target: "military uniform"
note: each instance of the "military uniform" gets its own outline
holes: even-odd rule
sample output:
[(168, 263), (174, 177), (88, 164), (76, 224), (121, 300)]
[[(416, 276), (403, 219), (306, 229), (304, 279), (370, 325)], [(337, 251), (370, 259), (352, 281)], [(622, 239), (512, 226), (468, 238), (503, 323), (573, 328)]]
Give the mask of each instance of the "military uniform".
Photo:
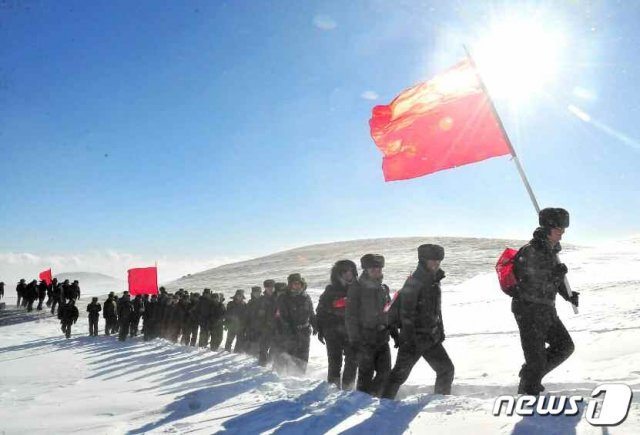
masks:
[(407, 380), (413, 367), (422, 356), (436, 373), (436, 380), (434, 390), (434, 394), (450, 394), (454, 375), (454, 366), (442, 344), (445, 338), (441, 309), (441, 294), (440, 281), (446, 276), (441, 269), (431, 270), (426, 267), (426, 260), (434, 260), (441, 261), (444, 256), (444, 249), (437, 245), (423, 245), (418, 248), (420, 261), (414, 273), (409, 277), (400, 291), (397, 302), (400, 306), (400, 346), (394, 367), (384, 388), (382, 397), (392, 399), (396, 396), (400, 386)]
[[(354, 280), (358, 275), (355, 263), (348, 260), (340, 260), (334, 265), (331, 271), (331, 282), (320, 297), (316, 312), (318, 327), (318, 336), (326, 345), (328, 365), (327, 381), (346, 390), (352, 389), (354, 384), (357, 370), (357, 353), (350, 344), (345, 321), (345, 317), (347, 301), (348, 284), (342, 280), (341, 275), (345, 270), (350, 269)], [(343, 359), (344, 355), (344, 371), (341, 378)]]
[(374, 279), (370, 277), (366, 269), (374, 267), (384, 267), (384, 257), (380, 255), (367, 254), (361, 258), (361, 265), (364, 270), (358, 279), (348, 287), (346, 314), (346, 325), (350, 344), (357, 352), (358, 369), (357, 390), (379, 397), (383, 385), (391, 369), (391, 358), (388, 342), (390, 336), (388, 326), (387, 314), (384, 309), (390, 301), (389, 288), (382, 283), (382, 279)]
[(536, 229), (530, 242), (519, 250), (514, 260), (514, 273), (517, 279), (517, 284), (512, 302), (512, 311), (518, 325), (525, 362), (520, 371), (519, 394), (538, 395), (544, 388), (541, 383), (543, 377), (567, 359), (574, 352), (574, 344), (568, 332), (557, 314), (555, 306), (556, 293), (577, 306), (578, 302), (578, 292), (570, 296), (563, 281), (568, 268), (563, 264), (559, 263), (557, 255), (562, 249), (559, 243), (552, 245), (548, 237), (552, 228), (567, 228), (569, 224), (569, 215), (566, 210), (549, 208), (541, 211), (539, 217), (540, 228)]

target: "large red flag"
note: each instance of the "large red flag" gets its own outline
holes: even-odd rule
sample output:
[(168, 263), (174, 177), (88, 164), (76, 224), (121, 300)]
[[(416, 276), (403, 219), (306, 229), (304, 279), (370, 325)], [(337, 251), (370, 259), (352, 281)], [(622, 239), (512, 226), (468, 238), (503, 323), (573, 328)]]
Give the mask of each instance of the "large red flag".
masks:
[(134, 296), (140, 294), (140, 295), (147, 294), (158, 294), (157, 279), (157, 267), (148, 267), (146, 268), (136, 268), (128, 270), (128, 282), (130, 295)]
[(383, 170), (385, 181), (408, 179), (510, 153), (510, 149), (499, 125), (488, 97), (484, 91), (471, 60), (464, 60), (448, 70), (427, 81), (404, 91), (389, 104), (374, 107), (370, 124), (371, 136), (384, 155)]
[(51, 269), (50, 269), (40, 272), (39, 277), (40, 280), (45, 281), (47, 285), (51, 285), (52, 281), (52, 274)]

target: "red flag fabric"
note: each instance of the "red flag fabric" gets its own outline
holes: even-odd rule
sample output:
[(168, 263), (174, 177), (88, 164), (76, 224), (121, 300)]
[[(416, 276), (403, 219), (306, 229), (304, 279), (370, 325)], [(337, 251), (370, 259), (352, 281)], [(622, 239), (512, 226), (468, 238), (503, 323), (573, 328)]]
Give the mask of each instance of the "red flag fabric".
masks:
[(52, 274), (51, 269), (50, 269), (40, 272), (39, 277), (40, 280), (44, 281), (47, 285), (51, 285), (52, 281)]
[(157, 277), (157, 267), (148, 267), (146, 268), (136, 268), (128, 270), (128, 278), (129, 292), (132, 296), (148, 294), (158, 294)]
[(385, 181), (408, 179), (510, 153), (508, 145), (492, 109), (489, 98), (482, 88), (473, 64), (467, 59), (429, 80), (404, 91), (389, 104), (374, 107), (370, 124), (371, 136), (383, 154), (383, 170)]

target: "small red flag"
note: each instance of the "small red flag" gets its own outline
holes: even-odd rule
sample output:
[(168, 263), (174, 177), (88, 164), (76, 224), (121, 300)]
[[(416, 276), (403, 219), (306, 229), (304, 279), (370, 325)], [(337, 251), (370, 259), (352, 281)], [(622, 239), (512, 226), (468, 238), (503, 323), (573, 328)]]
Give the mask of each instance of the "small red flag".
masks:
[(471, 61), (467, 59), (429, 80), (404, 91), (389, 104), (374, 107), (370, 124), (371, 136), (384, 155), (383, 170), (385, 181), (408, 179), (510, 153), (510, 149), (496, 118), (489, 99), (482, 87)]
[(39, 277), (40, 280), (44, 281), (47, 285), (51, 285), (52, 281), (52, 274), (51, 269), (50, 269), (40, 272)]
[(148, 267), (146, 268), (136, 268), (128, 270), (128, 278), (129, 292), (132, 296), (148, 294), (158, 294), (157, 277), (157, 267)]

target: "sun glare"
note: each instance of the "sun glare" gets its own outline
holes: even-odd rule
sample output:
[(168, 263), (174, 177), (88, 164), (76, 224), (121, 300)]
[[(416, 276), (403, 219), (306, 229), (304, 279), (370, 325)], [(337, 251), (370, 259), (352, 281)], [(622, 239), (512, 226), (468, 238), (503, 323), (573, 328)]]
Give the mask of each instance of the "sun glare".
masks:
[(478, 42), (472, 46), (474, 59), (491, 95), (497, 98), (507, 99), (512, 102), (518, 103), (529, 99), (542, 90), (554, 77), (557, 73), (564, 40), (562, 32), (558, 29), (533, 19), (504, 19), (492, 26)]

